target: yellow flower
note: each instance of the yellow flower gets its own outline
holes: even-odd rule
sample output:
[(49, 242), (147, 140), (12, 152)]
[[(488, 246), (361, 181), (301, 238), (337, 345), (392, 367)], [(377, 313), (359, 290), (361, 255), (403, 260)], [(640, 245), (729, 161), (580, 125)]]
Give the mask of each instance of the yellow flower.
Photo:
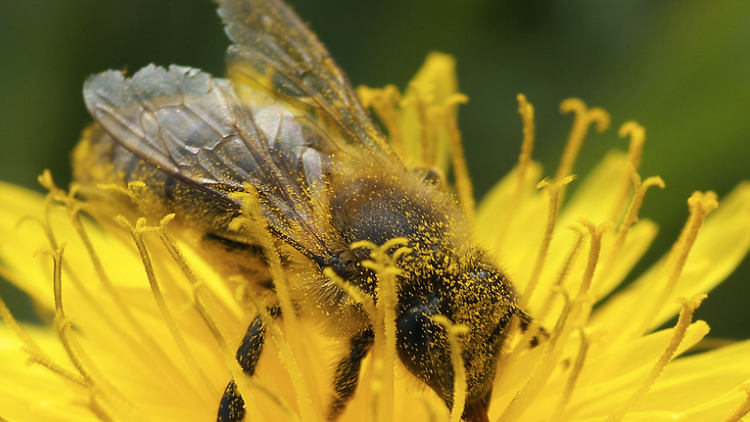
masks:
[[(637, 217), (647, 187), (664, 184), (656, 177), (642, 181), (636, 172), (645, 133), (635, 122), (624, 125), (621, 134), (632, 138), (630, 153), (610, 153), (573, 194), (566, 195), (577, 151), (591, 122), (605, 129), (609, 116), (601, 109), (588, 110), (579, 99), (563, 102), (563, 110), (576, 112), (574, 129), (558, 175), (541, 182), (542, 169), (531, 160), (534, 128), (532, 107), (519, 96), (525, 136), (518, 167), (491, 191), (475, 210), (456, 124), (456, 104), (466, 99), (457, 94), (451, 57), (433, 54), (403, 96), (394, 88), (359, 90), (364, 102), (374, 109), (405, 162), (418, 169), (439, 168), (447, 175), (450, 161), (463, 207), (474, 218), (476, 238), (490, 249), (521, 295), (520, 305), (536, 319), (523, 333), (520, 329), (506, 346), (494, 386), (489, 413), (490, 421), (739, 421), (750, 409), (747, 396), (750, 379), (750, 340), (673, 360), (705, 339), (709, 326), (701, 321), (692, 322), (692, 313), (707, 292), (732, 271), (750, 248), (750, 185), (742, 184), (717, 207), (716, 195), (696, 193), (689, 200), (691, 215), (680, 238), (664, 259), (630, 286), (608, 298), (655, 238), (656, 224)], [(50, 192), (46, 197), (0, 183), (0, 273), (29, 294), (50, 323), (44, 326), (20, 325), (0, 306), (6, 324), (0, 328), (0, 421), (213, 421), (223, 389), (233, 376), (237, 381), (253, 420), (324, 421), (333, 363), (332, 343), (303, 322), (285, 314), (284, 324), (268, 323), (270, 337), (255, 378), (243, 377), (233, 352), (254, 315), (253, 298), (240, 284), (226, 282), (184, 239), (170, 235), (168, 217), (161, 221), (117, 218), (95, 220), (84, 212), (87, 206), (55, 186), (49, 173), (39, 179)], [(435, 394), (413, 382), (382, 342), (365, 362), (357, 394), (340, 419), (344, 421), (379, 420), (456, 421), (461, 411), (449, 412)], [(139, 185), (135, 184), (117, 194), (137, 196)], [(378, 269), (381, 278), (391, 274), (385, 259)], [(679, 312), (679, 318), (672, 328), (659, 328)]]

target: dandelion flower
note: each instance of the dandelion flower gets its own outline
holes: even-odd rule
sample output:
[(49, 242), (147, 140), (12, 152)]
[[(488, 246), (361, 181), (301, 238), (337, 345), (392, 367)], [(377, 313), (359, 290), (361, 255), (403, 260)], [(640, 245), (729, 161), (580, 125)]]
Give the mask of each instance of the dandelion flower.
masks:
[[(533, 106), (518, 96), (525, 135), (517, 167), (476, 206), (456, 122), (457, 106), (467, 99), (458, 93), (452, 57), (433, 53), (403, 94), (396, 87), (358, 89), (361, 101), (375, 113), (401, 159), (415, 171), (433, 171), (444, 182), (451, 173), (457, 198), (474, 225), (474, 236), (488, 249), (519, 292), (519, 305), (535, 319), (525, 330), (518, 326), (504, 347), (489, 403), (490, 421), (740, 421), (750, 410), (750, 340), (679, 358), (704, 340), (709, 326), (691, 317), (706, 294), (736, 267), (750, 249), (750, 185), (744, 183), (720, 202), (712, 192), (696, 193), (688, 200), (690, 216), (679, 238), (664, 258), (625, 289), (612, 294), (655, 238), (657, 225), (638, 216), (648, 188), (665, 186), (659, 177), (641, 178), (637, 172), (646, 131), (633, 121), (621, 126), (620, 135), (631, 139), (628, 153), (612, 152), (569, 194), (576, 156), (591, 125), (601, 132), (609, 125), (609, 114), (575, 99), (564, 101), (561, 110), (575, 115), (567, 147), (556, 175), (543, 179), (541, 167), (532, 160), (534, 133)], [(64, 192), (46, 172), (39, 180), (49, 193), (45, 196), (0, 183), (0, 274), (25, 291), (34, 301), (45, 326), (18, 323), (0, 301), (0, 365), (4, 379), (0, 393), (0, 421), (213, 421), (227, 382), (234, 378), (243, 396), (249, 420), (323, 421), (332, 391), (330, 375), (342, 349), (313, 326), (286, 314), (280, 322), (265, 317), (269, 336), (255, 376), (245, 377), (233, 355), (246, 329), (263, 307), (241, 279), (229, 277), (197, 249), (189, 235), (172, 227), (173, 214), (149, 220), (130, 209), (116, 209), (79, 200), (79, 184)], [(387, 335), (376, 340), (375, 352), (364, 360), (356, 395), (340, 416), (340, 421), (458, 421), (466, 393), (460, 365), (454, 362), (456, 385), (452, 412), (433, 391), (419, 386), (394, 356), (394, 346), (386, 341), (389, 324), (384, 298), (376, 306)], [(103, 195), (120, 196), (122, 203), (142, 201), (143, 183), (98, 186)], [(397, 281), (397, 267), (383, 254), (372, 264), (381, 281)], [(453, 339), (461, 335), (461, 328), (439, 319)], [(276, 279), (281, 278), (281, 262), (268, 258)], [(258, 218), (250, 200), (241, 218)], [(677, 315), (674, 327), (661, 327)]]

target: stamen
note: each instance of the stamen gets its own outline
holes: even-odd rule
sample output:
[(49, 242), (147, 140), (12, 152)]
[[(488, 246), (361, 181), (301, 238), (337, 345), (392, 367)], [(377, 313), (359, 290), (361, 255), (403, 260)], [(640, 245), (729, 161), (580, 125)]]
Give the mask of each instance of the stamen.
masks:
[[(560, 289), (564, 289), (564, 282), (576, 258), (585, 238), (585, 232), (578, 226), (571, 226), (570, 229), (576, 232), (577, 236), (571, 249), (559, 272), (557, 280), (556, 280), (553, 288), (549, 291), (542, 307), (539, 312), (535, 313), (535, 320), (542, 321), (546, 319), (548, 314), (552, 309), (552, 303)], [(524, 334), (524, 340), (525, 338), (528, 333)], [(532, 336), (528, 338), (531, 340)]]
[(627, 402), (617, 409), (607, 418), (605, 422), (620, 422), (627, 412), (634, 407), (641, 398), (649, 391), (651, 387), (661, 374), (664, 369), (674, 356), (677, 349), (683, 340), (687, 330), (691, 323), (694, 311), (699, 307), (702, 301), (706, 298), (706, 294), (696, 294), (690, 300), (680, 299), (682, 306), (671, 340), (666, 349), (659, 359), (654, 367), (647, 377), (640, 385)]
[[(297, 401), (302, 421), (313, 421), (315, 413), (312, 407), (312, 399), (306, 387), (306, 383), (295, 356), (305, 356), (304, 349), (300, 343), (303, 337), (289, 290), (280, 257), (276, 249), (261, 209), (257, 190), (252, 185), (246, 184), (246, 192), (233, 195), (242, 201), (242, 215), (250, 221), (239, 220), (238, 224), (242, 224), (259, 243), (269, 264), (284, 321), (289, 335), (285, 336), (271, 318), (266, 315), (269, 323), (262, 317), (263, 321), (272, 333), (275, 341), (282, 352), (283, 359), (290, 374), (297, 396)], [(251, 300), (257, 300), (250, 288), (246, 290)], [(258, 309), (260, 301), (254, 303)], [(265, 310), (257, 309), (260, 313)]]
[(65, 315), (62, 299), (62, 276), (63, 254), (66, 244), (62, 243), (57, 251), (50, 254), (54, 261), (53, 284), (55, 311), (54, 326), (57, 332), (60, 342), (73, 365), (85, 381), (86, 388), (93, 394), (99, 396), (113, 408), (125, 421), (148, 421), (147, 417), (127, 400), (115, 387), (111, 385), (99, 371), (71, 332), (71, 327)]
[(30, 355), (26, 362), (29, 364), (38, 364), (46, 368), (52, 372), (82, 387), (87, 388), (86, 381), (81, 375), (74, 373), (50, 360), (47, 357), (40, 355), (24, 346), (22, 349)]
[(750, 385), (745, 384), (740, 387), (746, 394), (747, 396), (741, 405), (729, 416), (722, 422), (738, 422), (745, 416), (750, 412)]
[[(590, 294), (591, 286), (594, 275), (598, 262), (601, 249), (601, 242), (604, 232), (611, 226), (611, 222), (606, 222), (602, 223), (598, 226), (594, 226), (591, 222), (585, 219), (579, 219), (579, 223), (585, 226), (589, 231), (591, 240), (587, 265), (582, 282), (579, 288), (578, 296), (583, 302), (581, 310), (581, 325), (584, 326), (589, 317), (591, 311), (596, 299)], [(588, 296), (591, 300), (584, 300)]]
[[(297, 361), (288, 341), (291, 336), (285, 336), (278, 324), (271, 316), (257, 295), (250, 286), (250, 282), (240, 275), (229, 277), (233, 281), (238, 281), (247, 286), (246, 293), (248, 297), (254, 306), (264, 325), (271, 335), (279, 349), (281, 357), (294, 386), (301, 415), (303, 421), (313, 421), (314, 419), (306, 419), (313, 416), (308, 397)], [(300, 402), (303, 399), (307, 401), (306, 406), (310, 414), (305, 414)], [(272, 397), (276, 397), (278, 401), (281, 399), (270, 391)], [(246, 378), (253, 379), (245, 376)], [(284, 317), (286, 321), (285, 313)]]
[(363, 305), (368, 315), (374, 315), (375, 305), (374, 301), (362, 290), (350, 282), (348, 282), (339, 277), (331, 267), (326, 267), (323, 272), (325, 276), (341, 289), (355, 302)]
[(524, 135), (520, 154), (518, 164), (515, 171), (517, 180), (517, 184), (513, 193), (500, 229), (498, 233), (495, 251), (498, 255), (502, 255), (502, 248), (507, 237), (507, 233), (515, 216), (521, 197), (533, 151), (535, 139), (534, 109), (523, 94), (518, 94), (517, 98), (519, 105), (518, 111), (522, 118)]
[[(43, 203), (44, 219), (41, 224), (53, 251), (59, 248), (53, 232), (50, 217), (51, 212), (55, 203), (59, 203), (66, 208), (74, 228), (80, 236), (90, 255), (96, 256), (81, 222), (79, 214), (81, 204), (74, 196), (74, 192), (67, 193), (55, 185), (50, 170), (46, 170), (39, 177), (39, 183), (49, 191)], [(80, 281), (73, 270), (66, 265), (65, 269), (69, 274), (69, 278), (86, 303), (92, 308), (99, 318), (124, 338), (131, 339), (113, 320), (108, 312), (103, 309), (101, 303), (91, 293), (85, 284)], [(94, 263), (96, 269), (98, 257)]]
[(530, 279), (519, 301), (520, 308), (526, 308), (533, 293), (536, 288), (544, 266), (559, 212), (560, 193), (565, 186), (574, 180), (574, 176), (568, 176), (556, 182), (551, 183), (548, 179), (544, 179), (537, 185), (537, 189), (546, 188), (549, 196), (549, 201), (547, 224)]
[(265, 420), (258, 409), (253, 392), (251, 391), (255, 390), (259, 391), (270, 399), (287, 415), (290, 421), (299, 422), (299, 418), (287, 403), (271, 389), (267, 387), (253, 378), (245, 375), (236, 358), (234, 353), (229, 347), (224, 336), (216, 323), (211, 316), (209, 312), (200, 301), (198, 289), (207, 289), (202, 283), (198, 283), (193, 286), (193, 301), (196, 310), (199, 314), (216, 341), (220, 349), (225, 360), (226, 365), (236, 383), (245, 404), (246, 411), (251, 414), (260, 422)]
[(596, 269), (601, 248), (601, 241), (603, 233), (611, 226), (611, 222), (606, 222), (602, 223), (598, 226), (594, 226), (590, 221), (582, 218), (578, 222), (588, 229), (591, 237), (591, 242), (589, 252), (589, 259), (584, 274), (583, 281), (579, 289), (578, 295), (584, 295), (589, 291), (594, 274)]
[(559, 290), (565, 300), (565, 305), (561, 315), (556, 324), (547, 342), (544, 343), (544, 348), (542, 353), (530, 375), (526, 383), (504, 410), (497, 422), (504, 422), (520, 420), (523, 415), (538, 394), (544, 386), (551, 375), (557, 363), (556, 356), (560, 353), (558, 345), (565, 345), (570, 331), (565, 329), (572, 313), (574, 308), (580, 306), (574, 301), (570, 301), (567, 292)]
[(606, 283), (608, 277), (613, 276), (612, 271), (618, 260), (619, 255), (624, 245), (632, 225), (636, 223), (639, 219), (638, 214), (644, 200), (646, 192), (651, 186), (657, 186), (663, 189), (665, 185), (663, 181), (660, 177), (649, 177), (642, 183), (640, 177), (634, 170), (630, 170), (633, 181), (635, 191), (626, 215), (623, 220), (619, 228), (611, 251), (609, 255), (597, 277), (595, 294), (598, 294), (599, 288)]
[(372, 375), (370, 378), (370, 400), (372, 420), (376, 422), (387, 422), (392, 421), (392, 411), (389, 412), (379, 413), (382, 408), (380, 400), (383, 388), (383, 359), (374, 355), (372, 366)]
[(184, 390), (187, 393), (192, 393), (192, 389), (184, 389), (190, 384), (183, 371), (176, 367), (173, 361), (164, 351), (135, 316), (129, 306), (121, 296), (110, 280), (81, 220), (78, 206), (71, 211), (71, 219), (73, 226), (82, 242), (93, 265), (100, 282), (129, 327), (134, 331), (140, 342), (136, 341), (111, 319), (108, 312), (103, 312), (98, 304), (87, 291), (82, 283), (75, 284), (90, 304), (106, 322), (131, 349), (135, 353), (142, 354), (143, 358), (153, 361), (149, 364), (168, 376), (162, 378), (171, 384), (173, 388)]
[(697, 237), (699, 231), (707, 215), (718, 206), (716, 194), (710, 191), (706, 193), (695, 192), (689, 199), (690, 216), (677, 241), (670, 252), (664, 265), (663, 269), (671, 268), (667, 281), (661, 293), (647, 314), (638, 330), (634, 331), (634, 335), (640, 335), (649, 331), (656, 317), (664, 306), (668, 298), (672, 293), (681, 275), (691, 249)]
[(375, 112), (377, 116), (384, 125), (394, 149), (398, 156), (408, 163), (415, 158), (410, 156), (405, 144), (398, 113), (397, 106), (401, 100), (401, 95), (397, 87), (393, 85), (388, 85), (383, 89), (378, 89), (361, 86), (357, 88), (357, 93), (360, 100), (365, 108), (372, 108)]
[[(637, 173), (641, 163), (643, 148), (645, 141), (645, 129), (634, 121), (628, 121), (622, 125), (618, 134), (622, 139), (629, 135), (630, 141), (627, 161), (632, 171)], [(629, 174), (625, 174), (620, 194), (614, 204), (610, 218), (613, 221), (618, 221), (630, 190), (633, 179)]]
[(551, 422), (556, 422), (561, 421), (566, 407), (569, 402), (575, 387), (577, 380), (580, 375), (590, 343), (584, 329), (580, 328), (578, 330), (580, 341), (579, 351), (569, 376), (564, 390), (558, 401), (556, 407), (548, 421)]
[(608, 223), (603, 223), (596, 227), (584, 218), (578, 221), (587, 228), (590, 233), (591, 239), (588, 262), (578, 294), (574, 300), (570, 301), (564, 289), (559, 290), (567, 302), (547, 342), (541, 357), (531, 374), (527, 383), (508, 406), (498, 421), (502, 422), (513, 420), (519, 420), (550, 377), (557, 362), (557, 358), (566, 344), (574, 328), (584, 326), (593, 301), (588, 292), (595, 267), (598, 261), (602, 233), (606, 230)]
[(34, 354), (44, 358), (49, 361), (49, 357), (45, 354), (43, 350), (25, 330), (20, 325), (8, 308), (1, 296), (0, 297), (0, 317), (11, 330), (19, 339), (23, 345), (29, 349), (30, 354)]
[(101, 422), (114, 422), (114, 419), (108, 413), (105, 408), (102, 407), (99, 401), (95, 395), (89, 394), (89, 399), (86, 406)]
[(519, 103), (519, 107), (518, 111), (522, 118), (523, 124), (523, 132), (524, 136), (517, 169), (518, 177), (518, 190), (523, 185), (528, 167), (531, 161), (535, 140), (535, 130), (534, 109), (533, 105), (529, 103), (524, 94), (518, 94), (517, 99)]
[(431, 320), (444, 327), (450, 347), (451, 358), (454, 374), (453, 397), (453, 405), (451, 411), (450, 422), (459, 422), (465, 406), (467, 390), (467, 381), (461, 347), (459, 343), (458, 336), (469, 332), (468, 327), (461, 325), (455, 325), (446, 317), (442, 315), (434, 315)]
[[(396, 276), (403, 271), (396, 264), (400, 256), (411, 251), (411, 249), (403, 246), (409, 241), (405, 238), (394, 238), (380, 246), (368, 241), (361, 241), (350, 244), (350, 249), (365, 248), (371, 249), (371, 260), (362, 261), (362, 266), (375, 271), (378, 279), (376, 313), (374, 327), (376, 348), (382, 348), (384, 369), (382, 381), (383, 397), (379, 406), (388, 421), (393, 419), (395, 386), (394, 378), (396, 343), (396, 318), (395, 311), (398, 293), (396, 281)], [(389, 256), (388, 251), (394, 248), (398, 248)], [(384, 329), (380, 330), (378, 324), (382, 321)]]
[(575, 162), (591, 124), (596, 122), (596, 129), (600, 133), (607, 129), (610, 123), (610, 116), (606, 111), (600, 108), (596, 108), (588, 109), (584, 102), (577, 98), (569, 98), (561, 103), (560, 109), (563, 114), (571, 112), (575, 112), (574, 123), (556, 175), (554, 180), (561, 180), (562, 178), (572, 174)]
[(121, 185), (113, 184), (98, 184), (97, 187), (102, 190), (108, 190), (117, 192), (122, 194), (129, 198), (134, 204), (141, 205), (143, 202), (141, 195), (137, 194), (136, 188), (142, 188), (147, 187), (145, 183), (141, 181), (132, 181), (127, 183), (127, 188), (122, 187)]
[(408, 93), (411, 97), (417, 111), (419, 124), (419, 134), (421, 157), (419, 157), (422, 166), (429, 166), (434, 162), (435, 138), (435, 134), (430, 131), (435, 127), (430, 122), (430, 117), (427, 112), (426, 101), (422, 97), (418, 83), (412, 81), (409, 86), (409, 92)]
[[(470, 222), (474, 219), (475, 200), (473, 194), (473, 188), (466, 161), (460, 131), (458, 127), (456, 114), (451, 111), (451, 107), (447, 106), (444, 114), (446, 127), (457, 189), (461, 205), (465, 214)], [(458, 94), (449, 99), (449, 103), (457, 104), (468, 102), (468, 97)]]
[[(213, 389), (211, 381), (197, 362), (186, 342), (170, 311), (159, 286), (148, 251), (142, 237), (146, 221), (144, 218), (139, 218), (134, 228), (124, 217), (120, 216), (116, 219), (121, 225), (129, 230), (132, 236), (142, 260), (152, 293), (160, 313), (180, 353), (190, 369), (194, 377), (206, 388), (205, 392), (206, 396), (198, 395), (208, 404), (212, 404), (210, 400), (219, 393)], [(192, 386), (192, 383), (188, 383), (187, 386)]]

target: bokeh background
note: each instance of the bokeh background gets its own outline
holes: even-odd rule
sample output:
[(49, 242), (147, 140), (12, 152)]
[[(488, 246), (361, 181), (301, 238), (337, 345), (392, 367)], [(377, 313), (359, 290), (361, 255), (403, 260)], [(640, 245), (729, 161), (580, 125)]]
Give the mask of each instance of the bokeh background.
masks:
[[(393, 82), (403, 88), (429, 51), (439, 50), (457, 57), (460, 88), (471, 100), (459, 111), (470, 168), (479, 198), (514, 165), (519, 150), (522, 128), (514, 96), (522, 91), (537, 108), (537, 146), (534, 155), (552, 174), (567, 136), (571, 118), (558, 114), (559, 101), (574, 95), (611, 112), (614, 124), (606, 133), (589, 137), (576, 172), (584, 175), (609, 148), (626, 148), (627, 142), (616, 137), (617, 128), (626, 120), (635, 119), (647, 128), (646, 153), (640, 173), (645, 176), (662, 175), (668, 189), (650, 191), (641, 214), (660, 223), (660, 237), (631, 278), (661, 256), (676, 238), (688, 214), (686, 200), (693, 190), (714, 190), (722, 197), (741, 180), (750, 178), (750, 3), (745, 0), (637, 0), (625, 2), (604, 2), (593, 0), (473, 0), (327, 1), (291, 0), (297, 11), (313, 28), (354, 83), (380, 86)], [(68, 157), (83, 127), (90, 122), (80, 93), (86, 76), (108, 69), (125, 69), (131, 73), (150, 63), (190, 65), (222, 76), (224, 51), (228, 44), (213, 3), (207, 0), (112, 0), (4, 1), (0, 1), (0, 179), (39, 190), (35, 177), (45, 168), (51, 169), (61, 187), (70, 182)], [(709, 296), (697, 315), (711, 324), (714, 337), (750, 338), (750, 259)], [(29, 306), (5, 284), (0, 292), (21, 316), (32, 318)]]

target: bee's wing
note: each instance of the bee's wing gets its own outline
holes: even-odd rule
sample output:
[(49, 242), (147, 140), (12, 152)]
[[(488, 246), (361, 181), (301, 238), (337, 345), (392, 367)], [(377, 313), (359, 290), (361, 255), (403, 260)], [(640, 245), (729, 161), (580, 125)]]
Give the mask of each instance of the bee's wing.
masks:
[(135, 155), (176, 179), (211, 195), (231, 207), (238, 208), (240, 204), (229, 196), (230, 192), (244, 189), (244, 184), (249, 183), (256, 187), (267, 205), (264, 209), (272, 230), (285, 237), (300, 249), (317, 256), (325, 256), (327, 251), (323, 230), (315, 228), (314, 189), (321, 186), (325, 163), (336, 149), (315, 126), (293, 116), (293, 111), (284, 108), (257, 121), (237, 97), (230, 81), (213, 77), (196, 69), (173, 66), (168, 70), (150, 65), (127, 79), (121, 72), (111, 71), (89, 77), (84, 86), (84, 99), (93, 117), (112, 138)]
[(333, 140), (382, 151), (393, 156), (381, 133), (372, 122), (368, 114), (359, 101), (346, 76), (317, 38), (290, 8), (279, 0), (220, 0), (219, 13), (226, 23), (226, 30), (235, 45), (230, 46), (227, 55), (228, 77), (236, 83), (255, 85), (295, 103), (298, 108), (307, 110), (310, 115), (321, 123), (329, 125), (342, 135)]

